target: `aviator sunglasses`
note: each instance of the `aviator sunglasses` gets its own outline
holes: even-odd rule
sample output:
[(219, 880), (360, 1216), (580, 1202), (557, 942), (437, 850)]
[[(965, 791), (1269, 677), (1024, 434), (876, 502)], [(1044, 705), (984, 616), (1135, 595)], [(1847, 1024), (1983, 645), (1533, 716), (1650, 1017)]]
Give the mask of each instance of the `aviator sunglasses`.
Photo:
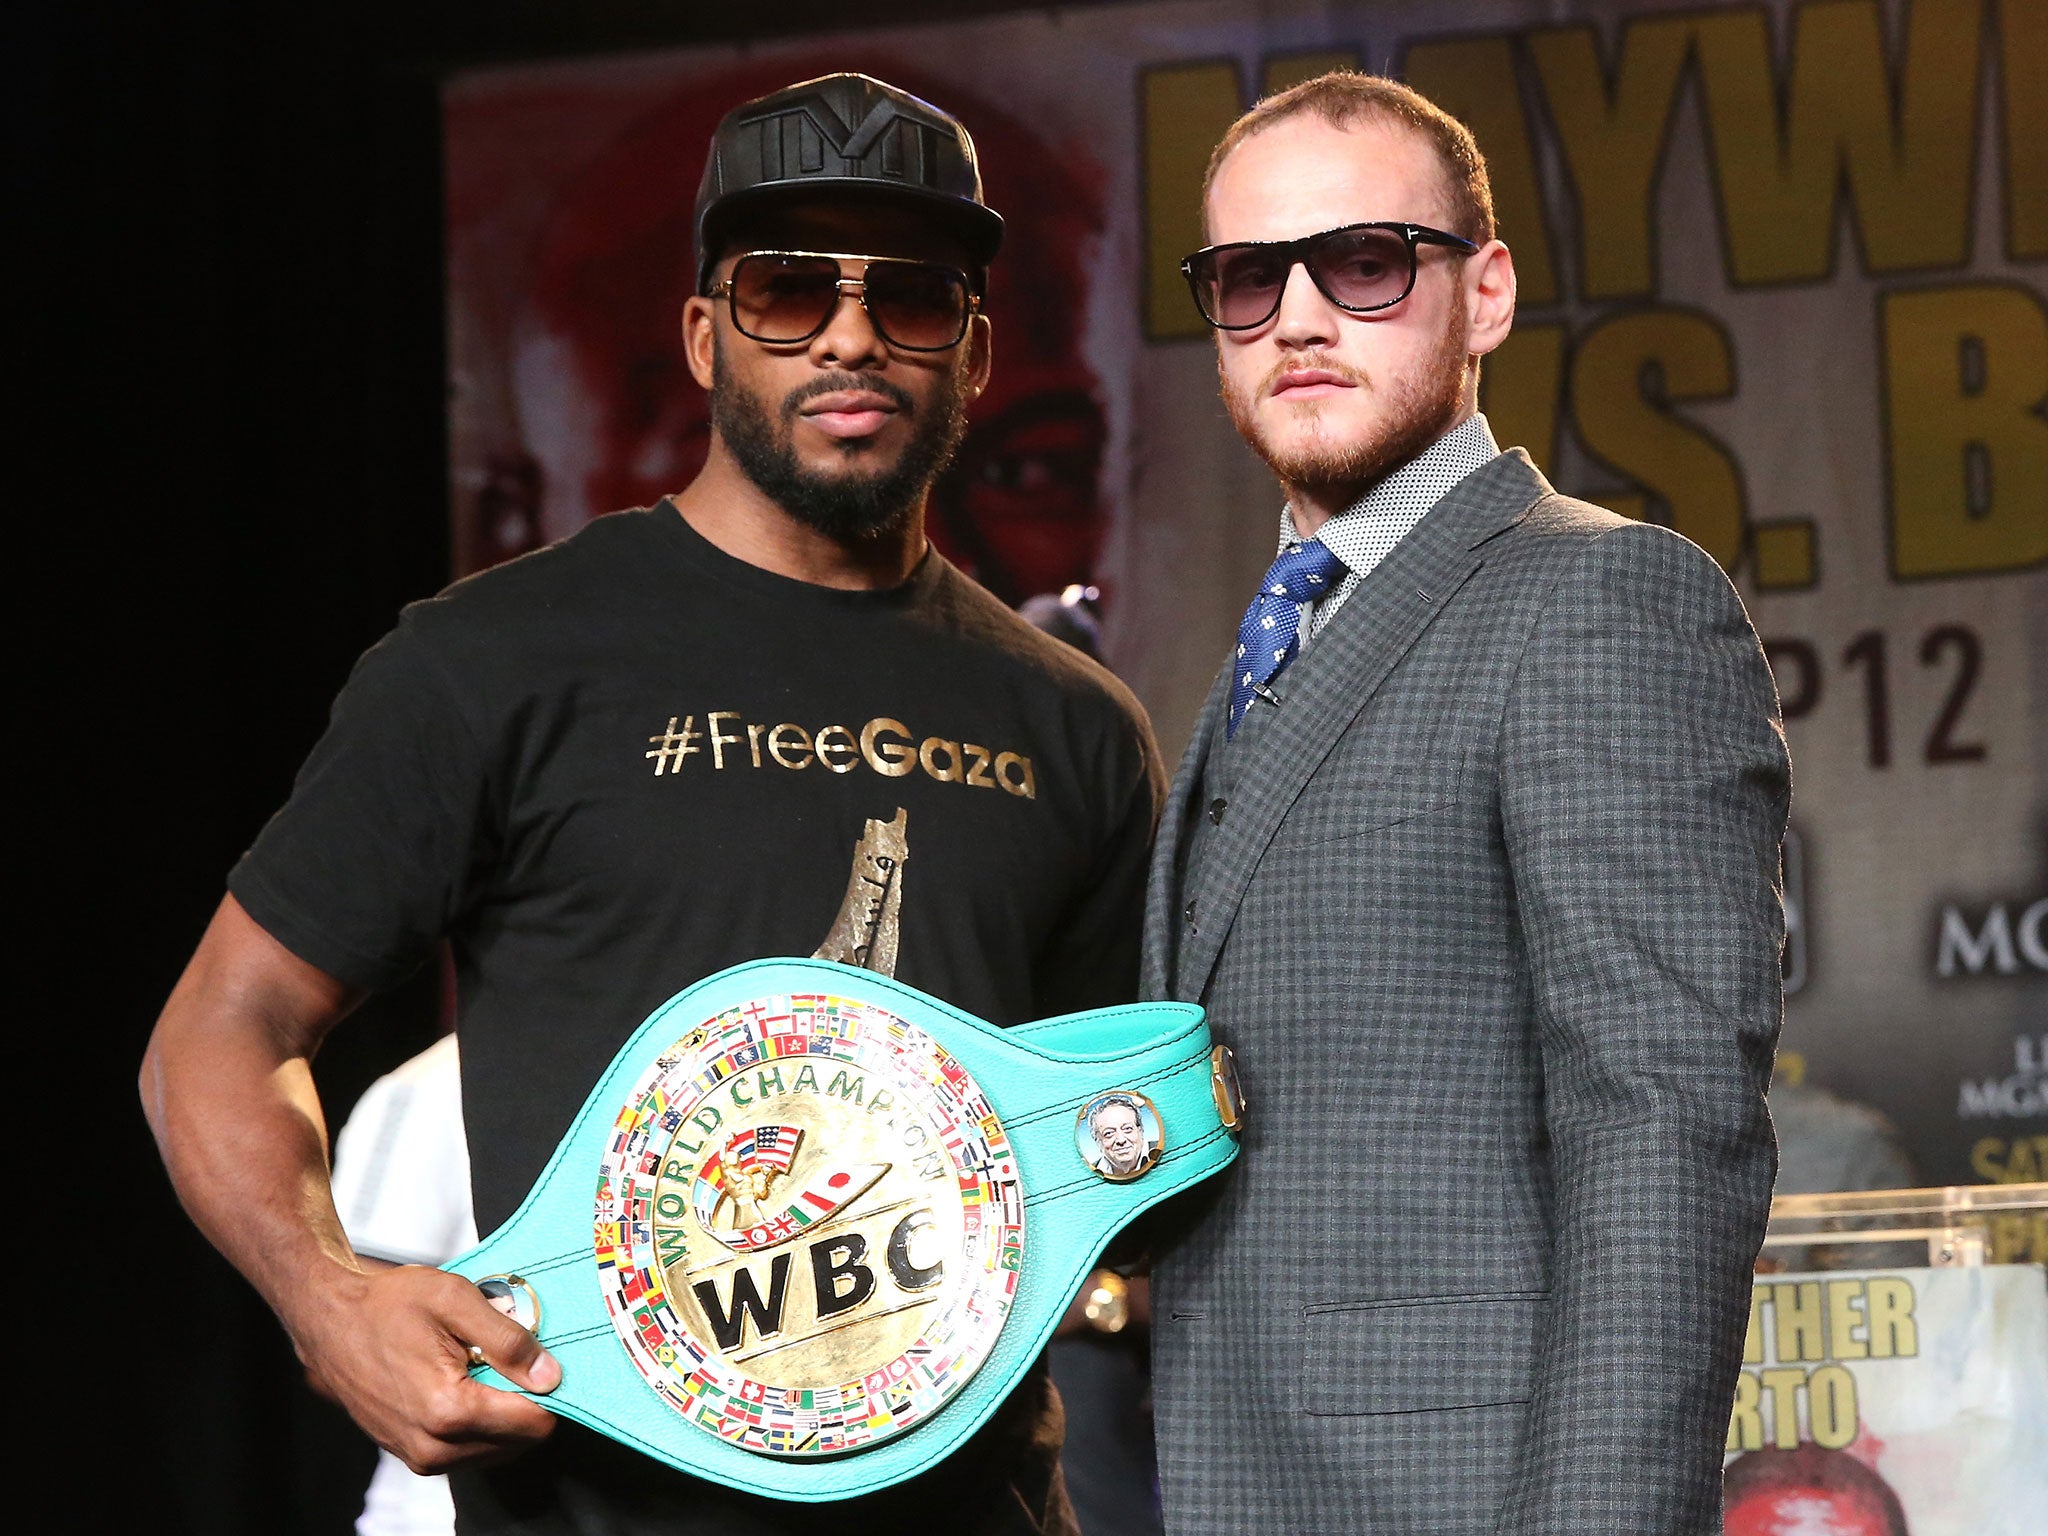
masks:
[[(826, 327), (846, 291), (856, 295), (878, 335), (893, 347), (912, 352), (944, 351), (958, 345), (981, 301), (962, 270), (939, 263), (907, 259), (796, 251), (758, 251), (742, 256), (726, 279), (712, 286), (706, 296), (728, 300), (735, 327), (749, 339), (777, 346), (808, 342)], [(866, 262), (863, 277), (846, 276), (841, 262)]]
[(1467, 256), (1480, 248), (1465, 237), (1412, 223), (1376, 222), (1341, 227), (1289, 241), (1232, 243), (1205, 247), (1180, 263), (1203, 319), (1219, 330), (1248, 330), (1264, 325), (1278, 312), (1293, 266), (1303, 264), (1319, 293), (1349, 313), (1367, 313), (1396, 305), (1412, 291), (1417, 274), (1417, 245), (1445, 246)]

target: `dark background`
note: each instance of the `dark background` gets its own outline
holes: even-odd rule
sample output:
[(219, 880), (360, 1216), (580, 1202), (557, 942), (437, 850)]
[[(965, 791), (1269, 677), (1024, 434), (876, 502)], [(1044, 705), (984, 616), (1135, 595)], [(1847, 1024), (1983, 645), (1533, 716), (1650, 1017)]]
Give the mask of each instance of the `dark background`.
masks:
[[(285, 793), (351, 663), (408, 602), (444, 585), (448, 569), (439, 86), (448, 71), (471, 64), (836, 31), (863, 17), (898, 25), (1023, 8), (1003, 0), (916, 0), (859, 8), (792, 0), (773, 8), (600, 0), (141, 5), (12, 7), (4, 46), (9, 154), (9, 495), (12, 606), (32, 779), (16, 800), (16, 841), (34, 849), (16, 902), (32, 916), (12, 959), (30, 1002), (17, 1019), (16, 1238), (37, 1304), (16, 1311), (31, 1360), (16, 1453), (18, 1499), (44, 1493), (58, 1502), (41, 1529), (206, 1534), (349, 1531), (372, 1458), (369, 1443), (302, 1384), (287, 1341), (264, 1305), (191, 1228), (176, 1205), (136, 1103), (135, 1073), (150, 1025), (221, 894), (226, 871)], [(315, 1068), (335, 1126), (369, 1080), (432, 1040), (439, 979), (425, 974), (344, 1025)]]

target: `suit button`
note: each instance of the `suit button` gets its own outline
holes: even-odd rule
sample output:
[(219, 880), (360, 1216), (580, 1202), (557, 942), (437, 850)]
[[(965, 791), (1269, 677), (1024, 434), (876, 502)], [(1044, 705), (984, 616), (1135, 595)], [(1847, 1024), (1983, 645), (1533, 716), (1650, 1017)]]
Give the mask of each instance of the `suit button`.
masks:
[(1194, 932), (1197, 928), (1197, 901), (1190, 900), (1184, 907), (1183, 912), (1184, 919), (1189, 930)]
[(1225, 799), (1219, 797), (1212, 800), (1207, 809), (1207, 815), (1213, 825), (1222, 825), (1227, 804)]

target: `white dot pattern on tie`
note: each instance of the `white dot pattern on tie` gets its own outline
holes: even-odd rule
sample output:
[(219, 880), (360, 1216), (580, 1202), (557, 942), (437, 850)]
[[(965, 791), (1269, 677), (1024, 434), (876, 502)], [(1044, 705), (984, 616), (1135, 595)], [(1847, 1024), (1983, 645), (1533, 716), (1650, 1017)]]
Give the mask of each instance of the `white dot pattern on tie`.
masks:
[(1260, 665), (1239, 672), (1233, 691), (1226, 731), (1232, 737), (1258, 687), (1274, 678), (1296, 651), (1304, 602), (1327, 588), (1331, 579), (1346, 569), (1342, 561), (1321, 541), (1311, 540), (1282, 552), (1268, 571), (1260, 592), (1254, 597), (1239, 627), (1239, 653), (1242, 657), (1264, 632)]

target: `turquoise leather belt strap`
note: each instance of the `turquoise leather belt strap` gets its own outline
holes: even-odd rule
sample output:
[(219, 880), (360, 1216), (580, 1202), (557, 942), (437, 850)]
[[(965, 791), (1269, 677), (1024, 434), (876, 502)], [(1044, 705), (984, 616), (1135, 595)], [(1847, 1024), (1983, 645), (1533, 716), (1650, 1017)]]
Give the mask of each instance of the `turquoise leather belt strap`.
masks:
[[(1233, 1066), (1192, 1004), (1138, 1004), (999, 1029), (890, 978), (823, 960), (775, 959), (741, 965), (701, 980), (658, 1009), (617, 1053), (533, 1188), (508, 1223), (449, 1265), (535, 1331), (563, 1368), (560, 1388), (534, 1401), (687, 1472), (758, 1493), (805, 1501), (850, 1497), (907, 1479), (960, 1447), (1034, 1363), (1110, 1237), (1142, 1211), (1231, 1163), (1240, 1108)], [(500, 1390), (520, 1390), (484, 1365), (477, 1377)]]

